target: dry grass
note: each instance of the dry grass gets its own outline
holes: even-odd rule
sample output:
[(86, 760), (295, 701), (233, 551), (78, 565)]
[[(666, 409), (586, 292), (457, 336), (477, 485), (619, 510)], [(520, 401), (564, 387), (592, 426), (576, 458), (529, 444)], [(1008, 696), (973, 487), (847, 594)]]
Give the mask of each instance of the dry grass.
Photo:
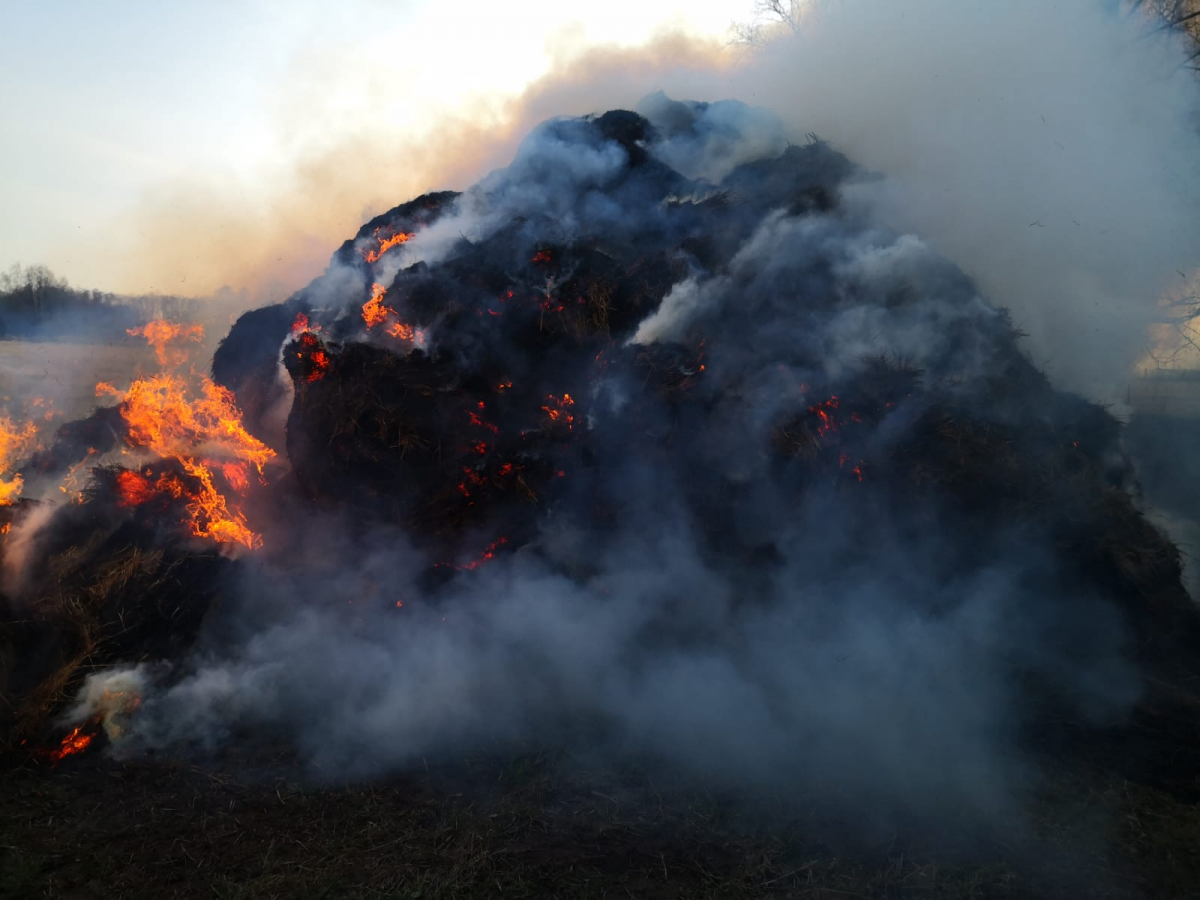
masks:
[(728, 898), (984, 900), (988, 898), (1170, 898), (1191, 896), (1199, 871), (1200, 815), (1193, 804), (1091, 767), (1063, 767), (1029, 803), (1029, 836), (982, 843), (965, 852), (938, 839), (894, 836), (875, 846), (840, 839), (848, 824), (800, 806), (786, 816), (777, 800), (753, 809), (639, 770), (583, 770), (543, 754), (423, 764), (407, 776), (368, 785), (324, 786), (300, 781), (284, 759), (228, 760), (220, 767), (106, 762), (93, 755), (52, 767), (28, 762), (8, 772), (0, 812), (0, 898), (142, 897), (331, 898)]
[(875, 897), (990, 898), (1026, 896), (1021, 878), (1005, 863), (962, 865), (896, 851), (856, 857), (818, 849), (793, 830), (762, 829), (706, 794), (684, 794), (643, 781), (634, 792), (617, 778), (564, 779), (540, 756), (499, 763), (472, 763), (449, 774), (425, 768), (419, 779), (337, 788), (307, 787), (280, 776), (254, 782), (233, 775), (187, 768), (80, 764), (11, 774), (7, 802), (0, 809), (0, 897), (184, 897), (475, 898), (491, 897), (628, 898)]
[(105, 527), (94, 526), (87, 505), (71, 510), (86, 526), (82, 536), (75, 533), (69, 521), (55, 524), (62, 529), (60, 548), (51, 547), (44, 561), (31, 572), (20, 604), (0, 622), (0, 645), (13, 660), (0, 683), (0, 733), (9, 746), (43, 737), (51, 717), (61, 712), (86, 675), (95, 668), (118, 661), (133, 662), (177, 654), (190, 643), (218, 587), (219, 572), (227, 562), (211, 550), (193, 551), (178, 543), (148, 545), (118, 519)]

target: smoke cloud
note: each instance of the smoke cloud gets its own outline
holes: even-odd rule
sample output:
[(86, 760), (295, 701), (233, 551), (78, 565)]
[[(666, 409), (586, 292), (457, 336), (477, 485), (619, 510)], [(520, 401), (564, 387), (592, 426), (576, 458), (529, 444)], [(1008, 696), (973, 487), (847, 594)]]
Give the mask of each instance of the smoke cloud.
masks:
[(722, 44), (680, 33), (666, 33), (637, 48), (591, 47), (562, 56), (550, 71), (517, 96), (477, 101), (412, 134), (381, 121), (348, 122), (323, 109), (329, 128), (319, 129), (307, 93), (288, 101), (289, 117), (304, 115), (303, 132), (321, 134), (323, 141), (298, 140), (292, 159), (279, 162), (256, 183), (213, 176), (165, 184), (143, 199), (113, 230), (126, 238), (115, 251), (127, 267), (122, 282), (183, 294), (206, 294), (228, 285), (246, 294), (251, 302), (278, 302), (322, 272), (334, 247), (366, 220), (400, 201), (429, 191), (462, 188), (510, 160), (518, 143), (536, 123), (555, 115), (574, 115), (635, 102), (648, 85), (664, 79), (686, 81), (688, 76), (671, 74), (723, 70), (733, 61)]
[(771, 45), (728, 87), (731, 94), (772, 108), (796, 131), (816, 133), (883, 178), (855, 188), (851, 196), (895, 228), (921, 234), (977, 280), (985, 296), (1012, 311), (1017, 325), (1030, 334), (1029, 353), (1063, 386), (1107, 402), (1122, 396), (1130, 368), (1146, 350), (1147, 327), (1160, 313), (1156, 304), (1178, 269), (1190, 273), (1200, 262), (1200, 239), (1193, 225), (1200, 210), (1200, 139), (1196, 84), (1180, 37), (1137, 15), (1127, 16), (1098, 1), (947, 4), (930, 0), (887, 3), (811, 2), (799, 34)]

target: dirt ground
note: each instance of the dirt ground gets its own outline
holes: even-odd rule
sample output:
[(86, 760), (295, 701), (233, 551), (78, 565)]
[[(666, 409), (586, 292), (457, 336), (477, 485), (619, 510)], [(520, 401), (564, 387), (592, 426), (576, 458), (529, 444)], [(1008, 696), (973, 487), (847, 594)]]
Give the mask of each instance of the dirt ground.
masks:
[(166, 761), (120, 764), (95, 755), (46, 765), (27, 761), (6, 771), (0, 800), (0, 898), (415, 898), (825, 898), (1182, 898), (1200, 895), (1197, 861), (1200, 813), (1165, 794), (1084, 768), (1053, 774), (1029, 804), (1030, 832), (1024, 839), (984, 841), (964, 853), (934, 838), (918, 840), (891, 833), (874, 844), (840, 841), (854, 823), (819, 815), (802, 804), (730, 802), (642, 770), (587, 771), (542, 754), (429, 765), (377, 783), (330, 786), (303, 780), (294, 769), (261, 758), (201, 766)]

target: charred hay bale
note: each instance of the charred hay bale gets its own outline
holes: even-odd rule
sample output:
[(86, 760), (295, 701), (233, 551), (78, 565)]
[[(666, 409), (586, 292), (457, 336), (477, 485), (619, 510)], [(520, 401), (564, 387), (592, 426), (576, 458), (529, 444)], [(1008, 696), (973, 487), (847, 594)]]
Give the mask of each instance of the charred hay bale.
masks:
[[(462, 529), (509, 505), (536, 501), (556, 471), (548, 449), (557, 435), (542, 405), (535, 406), (536, 394), (480, 378), (469, 384), (459, 380), (450, 359), (434, 359), (418, 351), (402, 356), (369, 344), (324, 345), (313, 351), (317, 338), (303, 334), (284, 351), (297, 391), (287, 427), (287, 452), (297, 478), (309, 495), (350, 503), (387, 520), (404, 523), (417, 535), (437, 535)], [(313, 352), (325, 354), (328, 361), (319, 371), (311, 362)]]
[(1147, 521), (1131, 496), (1119, 487), (1125, 468), (1113, 458), (1120, 427), (1091, 403), (1066, 401), (1075, 408), (1076, 416), (1027, 418), (1015, 423), (984, 419), (960, 407), (932, 406), (917, 422), (909, 438), (881, 462), (895, 482), (921, 494), (938, 496), (966, 516), (972, 530), (982, 535), (1000, 528), (1042, 531), (1064, 566), (1130, 612), (1135, 622), (1177, 615), (1187, 601), (1180, 584), (1181, 568), (1178, 549)]
[(738, 203), (759, 207), (768, 206), (774, 208), (785, 202), (790, 202), (793, 213), (826, 212), (836, 205), (835, 191), (839, 185), (858, 171), (857, 167), (845, 156), (814, 136), (810, 136), (810, 142), (802, 146), (791, 145), (778, 157), (757, 160), (739, 165), (722, 181), (721, 188), (731, 193)]
[(286, 385), (278, 376), (280, 349), (291, 333), (298, 317), (309, 315), (311, 308), (302, 300), (294, 297), (287, 302), (248, 311), (239, 317), (214, 351), (211, 369), (213, 381), (233, 392), (247, 431), (262, 441), (271, 434), (270, 415), (284, 397)]
[(232, 562), (213, 549), (202, 548), (177, 536), (141, 527), (101, 499), (92, 498), (79, 505), (62, 506), (41, 530), (16, 594), (10, 598), (0, 623), (0, 645), (6, 677), (0, 687), (5, 703), (0, 705), (0, 732), (14, 742), (37, 735), (75, 692), (88, 672), (107, 665), (179, 658), (192, 644)]
[(86, 418), (64, 423), (56, 431), (50, 446), (35, 453), (29, 460), (29, 469), (45, 475), (55, 475), (63, 472), (93, 455), (99, 456), (107, 453), (125, 442), (129, 430), (118, 406), (99, 407)]
[(363, 225), (354, 237), (344, 242), (334, 254), (331, 262), (347, 266), (360, 266), (365, 262), (361, 248), (382, 237), (386, 238), (397, 233), (415, 233), (429, 226), (448, 211), (460, 194), (454, 191), (430, 192), (395, 207), (375, 217)]

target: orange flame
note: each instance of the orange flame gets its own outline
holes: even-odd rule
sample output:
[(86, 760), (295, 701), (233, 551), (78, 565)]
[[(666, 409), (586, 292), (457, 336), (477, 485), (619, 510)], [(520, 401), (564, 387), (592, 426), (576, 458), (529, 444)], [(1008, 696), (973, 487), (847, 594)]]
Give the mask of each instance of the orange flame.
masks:
[(386, 294), (386, 287), (375, 282), (372, 286), (372, 297), (362, 306), (362, 316), (364, 321), (369, 329), (384, 323), (390, 317), (397, 319), (387, 330), (387, 334), (398, 339), (420, 343), (424, 343), (424, 333), (420, 330), (399, 320), (396, 310), (383, 304), (383, 299)]
[(59, 490), (70, 497), (77, 503), (83, 503), (83, 497), (79, 483), (81, 470), (88, 464), (90, 457), (94, 456), (97, 452), (94, 447), (88, 447), (87, 456), (82, 460), (70, 466), (67, 472), (59, 486)]
[[(188, 457), (198, 448), (207, 448), (254, 464), (261, 474), (264, 465), (275, 457), (275, 452), (245, 430), (232, 392), (206, 378), (201, 381), (202, 398), (189, 399), (187, 387), (182, 380), (168, 374), (161, 374), (136, 380), (122, 398), (121, 412), (129, 428), (129, 441), (133, 446), (144, 447), (163, 457)], [(97, 385), (97, 392), (120, 394)]]
[(398, 232), (386, 238), (379, 237), (380, 228), (375, 229), (375, 235), (379, 242), (379, 246), (377, 250), (370, 250), (363, 253), (366, 262), (373, 263), (379, 260), (383, 254), (392, 248), (403, 244), (414, 237), (414, 233), (410, 233)]
[[(12, 471), (18, 460), (32, 445), (36, 435), (36, 427), (31, 420), (19, 427), (7, 416), (0, 415), (0, 506), (12, 505), (23, 489), (23, 478), (21, 474)], [(6, 477), (9, 472), (13, 473)]]
[(386, 287), (375, 282), (372, 286), (372, 297), (362, 306), (362, 316), (369, 329), (384, 322), (389, 314), (394, 314), (394, 310), (384, 305), (382, 301), (386, 293)]
[[(264, 465), (276, 456), (273, 450), (246, 431), (231, 392), (204, 378), (201, 397), (189, 398), (186, 384), (168, 373), (135, 381), (121, 399), (121, 413), (128, 427), (127, 441), (133, 446), (146, 449), (165, 459), (175, 459), (192, 480), (188, 484), (174, 474), (164, 473), (152, 483), (147, 475), (126, 471), (117, 476), (118, 501), (125, 506), (138, 506), (160, 495), (187, 499), (188, 524), (193, 535), (221, 542), (240, 543), (252, 549), (261, 545), (261, 537), (250, 530), (240, 510), (232, 510), (213, 482), (212, 466), (219, 465), (197, 456), (234, 458), (221, 469), (231, 486), (238, 491), (248, 485), (245, 465), (253, 465), (261, 475)], [(97, 393), (121, 394), (106, 385), (97, 385)]]
[(412, 326), (407, 325), (402, 322), (397, 322), (388, 329), (388, 334), (402, 340), (413, 340), (416, 334)]
[(144, 337), (150, 345), (154, 347), (158, 361), (161, 366), (180, 365), (187, 359), (187, 352), (177, 350), (168, 352), (167, 344), (187, 341), (198, 342), (203, 340), (204, 327), (199, 324), (178, 324), (160, 320), (154, 320), (141, 327), (127, 330), (128, 335)]
[(261, 537), (249, 528), (244, 516), (240, 511), (230, 509), (224, 496), (216, 489), (210, 469), (204, 464), (188, 458), (178, 460), (192, 480), (190, 485), (173, 473), (163, 473), (151, 482), (152, 471), (148, 469), (143, 473), (124, 470), (117, 477), (118, 505), (129, 508), (139, 506), (161, 497), (187, 500), (188, 524), (193, 535), (221, 543), (238, 543), (252, 550), (262, 545)]
[(52, 761), (57, 762), (68, 756), (83, 752), (91, 744), (93, 739), (91, 735), (81, 733), (82, 726), (76, 726), (62, 741), (60, 746), (49, 753), (49, 757)]

